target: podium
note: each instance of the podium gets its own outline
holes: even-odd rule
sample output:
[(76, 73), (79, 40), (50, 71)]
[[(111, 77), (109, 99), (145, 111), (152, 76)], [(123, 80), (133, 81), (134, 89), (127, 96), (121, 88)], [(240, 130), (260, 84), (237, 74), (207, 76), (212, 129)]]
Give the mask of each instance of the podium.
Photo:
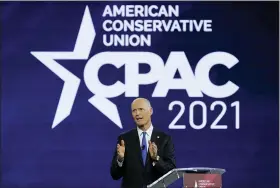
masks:
[(166, 188), (178, 179), (183, 178), (183, 183), (182, 187), (185, 188), (221, 188), (222, 186), (222, 174), (226, 172), (224, 169), (214, 168), (200, 167), (196, 167), (198, 168), (181, 168), (173, 169), (151, 184), (146, 187), (149, 188)]

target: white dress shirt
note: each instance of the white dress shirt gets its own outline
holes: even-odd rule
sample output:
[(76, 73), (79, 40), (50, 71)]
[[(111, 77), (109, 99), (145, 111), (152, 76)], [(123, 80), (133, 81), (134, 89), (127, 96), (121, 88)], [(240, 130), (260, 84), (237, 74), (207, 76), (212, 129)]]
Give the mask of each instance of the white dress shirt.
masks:
[[(151, 139), (153, 129), (153, 125), (151, 123), (151, 125), (146, 131), (146, 139), (147, 153), (148, 151), (149, 143), (148, 143)], [(137, 127), (138, 136), (139, 138), (140, 148), (142, 148), (142, 142), (143, 134), (142, 134), (144, 131)], [(117, 162), (120, 168), (121, 166), (122, 168), (123, 162), (123, 161), (121, 162), (120, 163), (117, 159)]]
[[(153, 125), (151, 123), (151, 125), (146, 131), (146, 146), (147, 146), (146, 150), (148, 151), (149, 142), (151, 139), (151, 137), (153, 129)], [(143, 134), (142, 134), (144, 131), (137, 127), (138, 136), (139, 136), (140, 147), (142, 148), (142, 147), (143, 143), (142, 145)]]

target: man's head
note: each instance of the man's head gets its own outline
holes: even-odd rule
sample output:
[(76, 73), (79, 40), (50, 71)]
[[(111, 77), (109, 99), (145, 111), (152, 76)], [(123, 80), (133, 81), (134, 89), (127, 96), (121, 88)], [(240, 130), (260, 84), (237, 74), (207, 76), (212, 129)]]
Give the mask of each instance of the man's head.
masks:
[(132, 115), (134, 119), (134, 120), (139, 128), (147, 128), (150, 126), (151, 122), (151, 116), (153, 112), (153, 110), (150, 103), (147, 99), (143, 98), (138, 98), (134, 100), (131, 105)]

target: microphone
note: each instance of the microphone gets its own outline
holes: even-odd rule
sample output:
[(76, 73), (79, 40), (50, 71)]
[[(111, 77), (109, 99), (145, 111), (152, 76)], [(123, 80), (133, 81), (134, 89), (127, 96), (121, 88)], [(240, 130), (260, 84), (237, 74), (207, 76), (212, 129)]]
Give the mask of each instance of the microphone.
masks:
[(144, 150), (145, 149), (145, 145), (142, 145), (141, 149)]

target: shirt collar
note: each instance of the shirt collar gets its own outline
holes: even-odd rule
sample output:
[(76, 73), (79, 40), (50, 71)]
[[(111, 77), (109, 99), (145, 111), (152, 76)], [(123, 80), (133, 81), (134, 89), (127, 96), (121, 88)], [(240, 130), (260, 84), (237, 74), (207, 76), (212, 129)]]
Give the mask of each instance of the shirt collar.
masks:
[[(150, 136), (151, 137), (153, 129), (153, 125), (151, 123), (151, 126), (146, 130), (147, 136)], [(137, 127), (138, 136), (140, 137), (144, 131)]]

